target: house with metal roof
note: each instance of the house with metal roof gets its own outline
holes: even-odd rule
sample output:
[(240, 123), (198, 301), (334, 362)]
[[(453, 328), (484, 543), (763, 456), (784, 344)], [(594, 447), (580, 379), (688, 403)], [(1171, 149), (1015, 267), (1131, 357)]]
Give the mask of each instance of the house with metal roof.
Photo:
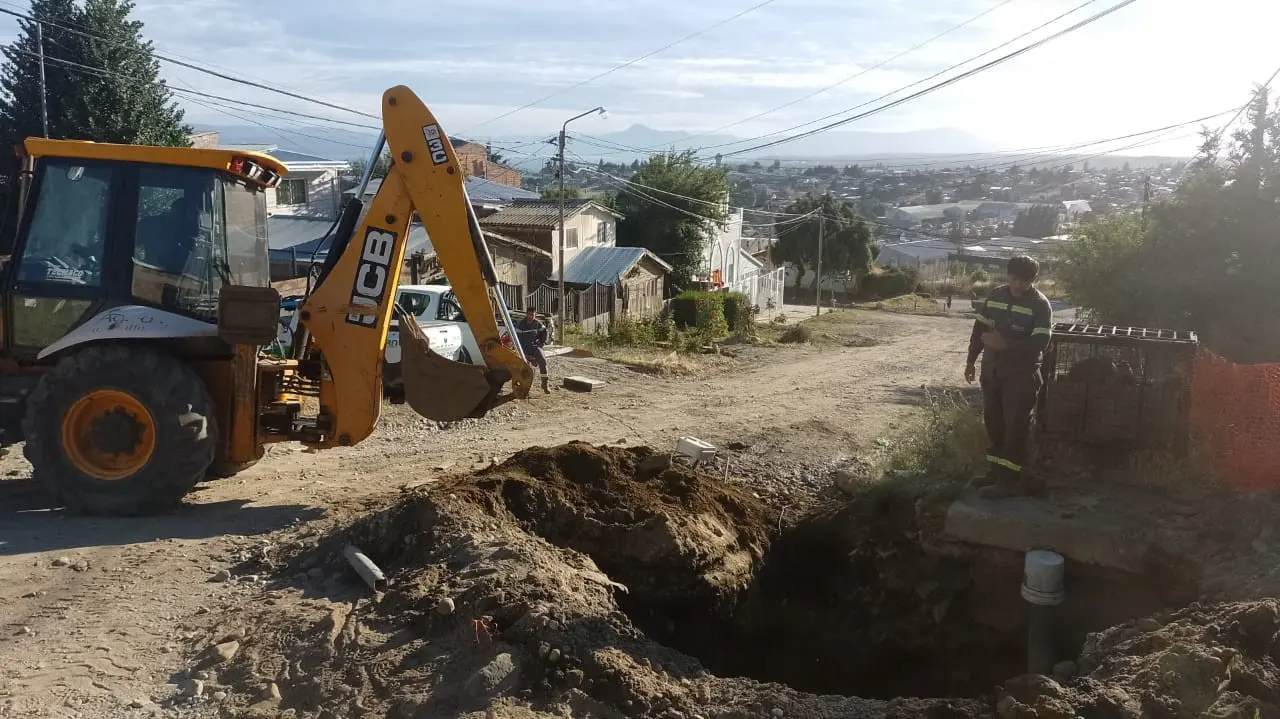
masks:
[[(666, 278), (674, 268), (648, 249), (636, 247), (611, 247), (594, 246), (581, 249), (565, 266), (565, 284), (580, 288), (603, 285), (612, 288), (615, 300), (613, 315), (641, 318), (654, 316), (661, 311), (666, 289)], [(559, 283), (559, 272), (553, 271), (549, 279), (550, 283)]]
[[(552, 267), (559, 267), (560, 202), (556, 201), (518, 199), (479, 220), (481, 227), (525, 242), (551, 253)], [(574, 199), (564, 201), (565, 265), (586, 248), (616, 246), (616, 223), (623, 216), (591, 199)]]

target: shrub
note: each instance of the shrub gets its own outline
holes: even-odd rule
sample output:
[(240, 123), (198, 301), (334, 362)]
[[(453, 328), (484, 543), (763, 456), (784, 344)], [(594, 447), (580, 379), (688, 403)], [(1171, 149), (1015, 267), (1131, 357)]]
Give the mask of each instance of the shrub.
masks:
[(663, 311), (660, 315), (653, 320), (653, 330), (654, 338), (658, 341), (668, 342), (672, 341), (676, 334), (676, 325), (670, 309)]
[(729, 332), (729, 328), (725, 318), (724, 305), (725, 293), (709, 292), (700, 294), (696, 301), (696, 324), (699, 331), (707, 341), (726, 336)]
[(612, 323), (609, 332), (609, 342), (614, 345), (627, 346), (643, 346), (652, 345), (655, 340), (652, 321), (644, 320), (639, 320), (628, 318), (623, 318)]
[(978, 283), (988, 283), (991, 278), (988, 272), (979, 268), (971, 274), (969, 278), (971, 283), (977, 284)]
[(747, 332), (754, 321), (749, 297), (743, 293), (732, 292), (723, 294), (723, 313), (729, 333), (738, 334), (743, 334)]
[(862, 293), (866, 296), (885, 298), (892, 297), (913, 292), (918, 285), (918, 274), (915, 268), (904, 268), (900, 266), (892, 266), (867, 276), (863, 284)]
[(812, 330), (808, 327), (801, 324), (789, 326), (781, 335), (778, 341), (784, 343), (807, 343), (811, 341), (813, 336)]

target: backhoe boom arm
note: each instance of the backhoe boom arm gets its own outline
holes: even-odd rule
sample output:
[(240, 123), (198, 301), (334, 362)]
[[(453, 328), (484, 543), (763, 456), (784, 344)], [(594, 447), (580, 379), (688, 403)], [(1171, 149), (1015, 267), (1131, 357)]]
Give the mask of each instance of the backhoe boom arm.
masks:
[[(532, 383), (532, 370), (520, 354), (502, 344), (490, 294), (497, 281), (488, 252), (466, 194), (463, 173), (451, 143), (427, 108), (409, 88), (399, 85), (383, 94), (384, 133), (394, 162), (363, 218), (349, 238), (338, 237), (333, 249), (341, 253), (298, 311), (308, 335), (308, 353), (319, 352), (325, 362), (320, 385), (320, 438), (307, 443), (317, 447), (347, 446), (365, 439), (376, 427), (381, 403), (382, 360), (406, 252), (410, 224), (416, 211), (425, 228), (484, 358), (485, 368), (455, 363), (426, 350), (425, 337), (407, 314), (399, 313), (406, 398), (418, 413), (439, 420), (481, 415), (497, 403), (527, 396)], [(511, 392), (498, 398), (496, 390), (506, 381), (512, 382)]]

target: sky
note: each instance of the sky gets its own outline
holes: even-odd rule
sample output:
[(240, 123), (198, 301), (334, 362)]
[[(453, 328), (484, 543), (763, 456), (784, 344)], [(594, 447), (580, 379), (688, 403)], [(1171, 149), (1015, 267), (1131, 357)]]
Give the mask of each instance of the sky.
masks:
[[(383, 89), (405, 83), (427, 102), (449, 133), (491, 139), (555, 132), (566, 118), (601, 104), (609, 109), (609, 118), (587, 117), (572, 127), (595, 136), (640, 124), (664, 130), (706, 132), (771, 109), (853, 76), (858, 76), (809, 99), (723, 130), (746, 138), (776, 132), (871, 100), (1008, 41), (1084, 1), (1070, 0), (776, 0), (614, 73), (499, 119), (507, 112), (730, 18), (763, 0), (556, 0), (542, 4), (520, 0), (272, 0), (138, 0), (135, 13), (159, 51), (238, 75), (375, 114)], [(1280, 4), (1258, 0), (1140, 0), (1099, 21), (996, 68), (920, 99), (850, 125), (846, 129), (889, 132), (946, 128), (963, 131), (1001, 150), (1097, 140), (1183, 122), (1244, 104), (1252, 89), (1280, 66), (1272, 34), (1280, 22)], [(172, 85), (364, 124), (370, 120), (212, 78), (199, 72), (164, 64), (161, 73)], [(241, 124), (265, 118), (184, 102), (191, 123)], [(986, 58), (996, 56), (1086, 18), (1120, 0), (1097, 0), (1054, 25)], [(1166, 135), (1161, 143), (1131, 152), (1191, 152), (1196, 144), (1192, 127)], [(868, 69), (992, 7), (985, 17), (877, 69)], [(16, 28), (11, 18), (0, 21), (0, 42), (13, 38)]]

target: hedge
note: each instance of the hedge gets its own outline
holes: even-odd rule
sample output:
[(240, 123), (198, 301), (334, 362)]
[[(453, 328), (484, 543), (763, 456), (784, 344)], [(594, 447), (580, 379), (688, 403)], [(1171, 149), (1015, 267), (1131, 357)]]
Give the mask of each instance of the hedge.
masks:
[(748, 332), (752, 320), (750, 299), (746, 294), (735, 292), (723, 293), (723, 312), (729, 333), (738, 334)]
[(728, 299), (733, 295), (723, 292), (699, 291), (685, 291), (672, 300), (671, 313), (677, 327), (683, 330), (695, 327), (708, 337), (715, 338), (727, 335), (731, 328), (726, 316), (732, 312), (736, 321), (741, 322), (739, 315), (749, 315), (749, 311), (743, 312), (737, 306), (730, 310), (727, 305), (739, 303), (739, 299)]

